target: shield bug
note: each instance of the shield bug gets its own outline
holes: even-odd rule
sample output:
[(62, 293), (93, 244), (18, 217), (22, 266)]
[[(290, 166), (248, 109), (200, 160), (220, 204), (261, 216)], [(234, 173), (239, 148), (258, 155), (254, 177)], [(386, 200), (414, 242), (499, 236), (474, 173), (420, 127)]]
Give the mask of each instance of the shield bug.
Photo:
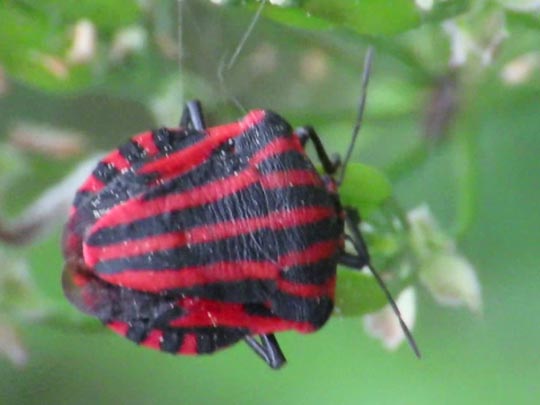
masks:
[[(141, 345), (171, 353), (194, 354), (210, 353), (243, 340), (272, 368), (279, 368), (286, 361), (274, 334), (281, 331), (315, 332), (325, 324), (333, 309), (337, 264), (341, 263), (358, 270), (370, 264), (369, 255), (359, 230), (359, 216), (355, 208), (341, 206), (338, 190), (346, 165), (330, 158), (313, 127), (304, 127), (294, 131), (285, 120), (273, 112), (264, 110), (251, 111), (238, 122), (207, 128), (200, 103), (195, 101), (187, 104), (178, 129), (165, 128), (137, 135), (102, 159), (76, 194), (65, 232), (63, 286), (67, 298), (82, 311), (99, 319), (114, 331)], [(308, 141), (312, 141), (325, 174), (319, 174), (303, 149)], [(345, 252), (345, 238), (353, 243), (355, 254)], [(364, 74), (364, 97), (369, 72), (367, 67)], [(380, 282), (399, 316), (392, 298)], [(358, 123), (351, 148), (359, 128)]]

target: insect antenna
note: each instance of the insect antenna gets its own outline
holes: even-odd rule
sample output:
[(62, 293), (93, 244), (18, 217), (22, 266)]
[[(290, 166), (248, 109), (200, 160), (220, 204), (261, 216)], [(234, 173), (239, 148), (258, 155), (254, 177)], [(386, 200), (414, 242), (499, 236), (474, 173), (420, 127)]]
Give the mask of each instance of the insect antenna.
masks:
[(370, 271), (383, 291), (393, 311), (398, 319), (401, 328), (407, 340), (409, 345), (417, 357), (421, 359), (421, 353), (415, 340), (411, 332), (408, 327), (404, 321), (400, 311), (396, 303), (386, 285), (381, 277), (371, 264), (369, 264), (368, 267)]
[(240, 39), (234, 51), (227, 62), (225, 57), (222, 59), (218, 67), (217, 75), (219, 80), (222, 91), (236, 107), (244, 113), (247, 112), (238, 99), (232, 95), (226, 85), (225, 74), (230, 71), (236, 62), (241, 52), (259, 20), (267, 0), (262, 0), (260, 5), (246, 30)]
[(369, 45), (364, 60), (364, 66), (362, 76), (360, 101), (358, 107), (355, 123), (352, 133), (351, 141), (348, 148), (341, 166), (341, 171), (337, 179), (337, 183), (339, 186), (343, 182), (347, 166), (350, 159), (359, 133), (362, 126), (367, 94), (368, 85), (370, 76), (373, 56), (373, 47)]
[[(382, 290), (399, 322), (402, 330), (410, 346), (417, 357), (420, 358), (421, 354), (417, 344), (408, 327), (404, 321), (400, 311), (388, 288), (380, 275), (370, 262), (367, 248), (359, 229), (360, 219), (357, 210), (347, 209), (347, 220), (352, 236), (352, 241), (358, 253), (368, 258), (367, 262), (367, 266)], [(363, 118), (366, 102), (368, 85), (370, 76), (373, 57), (373, 47), (369, 46), (366, 52), (362, 76), (360, 100), (354, 127), (353, 126), (352, 138), (341, 166), (341, 171), (337, 179), (338, 186), (343, 182), (347, 166), (350, 159), (363, 122)]]
[[(354, 257), (357, 263), (346, 263), (354, 267), (359, 268), (368, 267), (371, 273), (379, 285), (388, 301), (392, 309), (399, 321), (401, 328), (405, 335), (410, 346), (417, 357), (420, 358), (421, 354), (417, 344), (409, 329), (404, 321), (400, 311), (397, 305), (384, 281), (378, 272), (373, 266), (370, 261), (368, 251), (363, 238), (360, 232), (359, 227), (360, 220), (357, 210), (350, 208), (346, 208), (346, 221), (351, 233), (349, 240), (353, 245), (359, 256)], [(360, 257), (366, 258), (361, 263), (358, 263)]]

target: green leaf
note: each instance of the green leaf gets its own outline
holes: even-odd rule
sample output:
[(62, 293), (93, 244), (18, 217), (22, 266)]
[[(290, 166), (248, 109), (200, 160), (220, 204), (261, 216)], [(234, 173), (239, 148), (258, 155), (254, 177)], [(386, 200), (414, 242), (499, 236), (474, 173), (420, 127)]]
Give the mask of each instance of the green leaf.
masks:
[(0, 59), (7, 72), (16, 79), (45, 90), (56, 91), (73, 91), (87, 86), (99, 79), (95, 65), (68, 66), (64, 58), (71, 44), (71, 30), (77, 21), (84, 18), (89, 20), (94, 24), (100, 41), (107, 40), (117, 28), (133, 23), (142, 15), (139, 8), (134, 1), (123, 1), (113, 2), (106, 0), (42, 0), (38, 1), (18, 1), (10, 2), (0, 8)]
[(381, 205), (387, 199), (392, 195), (392, 188), (390, 182), (384, 174), (375, 168), (359, 163), (349, 163), (347, 167), (344, 183), (340, 186), (340, 197), (343, 204), (357, 207), (364, 216)]
[(358, 271), (352, 271), (344, 269), (338, 269), (336, 292), (335, 313), (342, 316), (357, 316), (376, 311), (381, 308), (387, 303), (385, 295), (380, 287), (372, 276)]
[(10, 184), (27, 169), (27, 163), (20, 152), (11, 146), (4, 143), (0, 143), (0, 199), (4, 195), (6, 187)]
[(32, 17), (47, 21), (50, 28), (56, 28), (72, 24), (78, 20), (83, 18), (88, 19), (94, 23), (101, 34), (112, 34), (117, 28), (131, 24), (137, 21), (141, 16), (141, 10), (136, 1), (130, 0), (120, 0), (116, 1), (104, 0), (42, 0), (38, 1), (30, 0), (20, 0), (7, 3), (6, 9), (16, 9)]
[(298, 28), (315, 30), (318, 29), (328, 29), (332, 27), (332, 23), (329, 21), (313, 15), (307, 15), (304, 9), (293, 7), (288, 7), (268, 6), (264, 12), (264, 16), (280, 23)]
[(450, 1), (437, 1), (434, 6), (423, 18), (423, 22), (438, 22), (443, 21), (447, 19), (455, 17), (466, 12), (470, 9), (472, 1), (468, 0), (452, 0)]
[[(263, 13), (266, 17), (287, 25), (305, 29), (326, 29), (332, 27), (343, 27), (351, 29), (363, 35), (393, 35), (413, 29), (427, 22), (438, 22), (455, 17), (468, 11), (471, 6), (471, 0), (455, 0), (437, 1), (431, 10), (424, 12), (411, 0), (365, 0), (361, 1), (341, 0), (300, 0), (287, 2), (282, 6), (266, 4)], [(234, 1), (224, 2), (229, 5), (248, 4), (250, 8), (255, 9), (260, 5), (260, 0), (249, 0), (244, 2)]]
[(528, 13), (506, 10), (506, 16), (508, 25), (510, 28), (519, 27), (530, 29), (539, 30), (540, 28), (540, 16), (537, 14)]
[[(272, 5), (267, 3), (263, 12), (265, 16), (285, 24), (300, 28), (317, 29), (333, 27), (344, 27), (364, 35), (391, 35), (403, 32), (418, 27), (421, 21), (421, 13), (412, 0), (365, 0), (361, 1), (341, 0), (301, 0), (288, 2), (283, 6)], [(259, 8), (260, 2), (256, 0), (249, 0), (241, 3), (253, 9)], [(225, 4), (239, 4), (239, 2), (233, 1)]]
[(372, 35), (383, 35), (396, 34), (417, 27), (420, 22), (420, 13), (412, 0), (365, 0), (361, 1), (339, 0), (330, 1), (326, 0), (306, 0), (302, 2), (302, 6), (308, 15), (312, 15), (329, 21), (336, 25), (346, 27), (352, 29), (361, 34)]

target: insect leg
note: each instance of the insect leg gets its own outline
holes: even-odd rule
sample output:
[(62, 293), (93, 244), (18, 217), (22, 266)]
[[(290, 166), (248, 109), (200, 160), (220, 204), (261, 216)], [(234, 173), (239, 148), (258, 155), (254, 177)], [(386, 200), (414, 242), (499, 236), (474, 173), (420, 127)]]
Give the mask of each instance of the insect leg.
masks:
[(193, 129), (201, 131), (206, 128), (201, 102), (197, 100), (192, 100), (187, 102), (182, 115), (180, 122), (180, 127)]
[(346, 237), (353, 245), (356, 251), (356, 254), (352, 254), (345, 252), (343, 252), (340, 258), (340, 263), (349, 267), (360, 270), (366, 266), (370, 266), (370, 256), (365, 242), (359, 230), (360, 222), (360, 217), (358, 211), (351, 207), (345, 207), (344, 210), (346, 214), (346, 218), (345, 220), (349, 228), (352, 235), (346, 235)]
[(316, 151), (318, 157), (320, 161), (323, 166), (325, 172), (330, 175), (335, 173), (341, 165), (341, 159), (337, 156), (330, 158), (319, 136), (316, 132), (313, 127), (309, 126), (305, 126), (297, 129), (295, 132), (303, 146), (307, 143), (308, 139), (312, 141)]
[(278, 369), (285, 364), (286, 360), (276, 339), (274, 334), (267, 334), (263, 335), (260, 335), (261, 342), (257, 341), (253, 336), (245, 336), (244, 339), (248, 346), (273, 369)]
[(351, 234), (348, 238), (352, 243), (358, 255), (351, 255), (344, 252), (340, 258), (340, 263), (346, 265), (353, 264), (349, 267), (360, 269), (367, 266), (379, 285), (383, 291), (397, 318), (410, 346), (419, 359), (421, 356), (419, 349), (410, 331), (405, 323), (397, 306), (391, 294), (383, 280), (376, 270), (371, 265), (367, 248), (359, 228), (360, 218), (357, 210), (350, 207), (344, 207), (346, 215), (345, 220)]

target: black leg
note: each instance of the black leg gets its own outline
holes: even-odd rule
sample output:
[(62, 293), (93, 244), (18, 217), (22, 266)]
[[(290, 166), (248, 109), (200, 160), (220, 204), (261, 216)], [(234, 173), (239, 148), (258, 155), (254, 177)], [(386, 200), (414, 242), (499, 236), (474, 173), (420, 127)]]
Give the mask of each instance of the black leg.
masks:
[(345, 252), (343, 252), (340, 257), (339, 260), (340, 264), (347, 266), (347, 267), (359, 270), (362, 270), (364, 267), (369, 265), (369, 261), (365, 259), (366, 258), (359, 255), (352, 254)]
[(312, 141), (316, 150), (316, 152), (323, 167), (326, 173), (330, 175), (334, 174), (341, 165), (341, 162), (339, 156), (335, 156), (334, 158), (330, 158), (328, 154), (325, 149), (323, 144), (313, 127), (309, 126), (305, 126), (297, 129), (295, 132), (303, 146), (307, 143), (308, 139)]
[(345, 221), (352, 235), (346, 235), (347, 239), (351, 242), (357, 251), (357, 255), (351, 255), (344, 252), (342, 264), (348, 265), (344, 262), (347, 260), (353, 264), (356, 262), (357, 266), (349, 266), (357, 269), (361, 269), (367, 265), (368, 267), (371, 261), (368, 249), (360, 231), (360, 217), (358, 212), (356, 209), (349, 207), (343, 207), (346, 214)]
[(201, 104), (198, 100), (193, 100), (186, 103), (180, 122), (180, 127), (198, 130), (201, 131), (206, 128), (204, 117)]
[(257, 341), (253, 336), (245, 336), (244, 339), (248, 346), (273, 369), (278, 369), (285, 364), (286, 360), (274, 335), (272, 334), (268, 334), (264, 335), (260, 335), (261, 342)]

